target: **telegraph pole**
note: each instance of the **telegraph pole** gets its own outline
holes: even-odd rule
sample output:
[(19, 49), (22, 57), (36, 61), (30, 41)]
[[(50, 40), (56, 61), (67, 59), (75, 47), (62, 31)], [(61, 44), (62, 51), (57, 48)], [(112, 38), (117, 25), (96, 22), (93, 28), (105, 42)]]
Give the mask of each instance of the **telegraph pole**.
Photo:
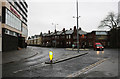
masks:
[(77, 14), (77, 44), (78, 54), (79, 52), (79, 35), (78, 30), (79, 32), (78, 28), (79, 24), (78, 19), (79, 19), (78, 12), (78, 0), (76, 0), (76, 4)]

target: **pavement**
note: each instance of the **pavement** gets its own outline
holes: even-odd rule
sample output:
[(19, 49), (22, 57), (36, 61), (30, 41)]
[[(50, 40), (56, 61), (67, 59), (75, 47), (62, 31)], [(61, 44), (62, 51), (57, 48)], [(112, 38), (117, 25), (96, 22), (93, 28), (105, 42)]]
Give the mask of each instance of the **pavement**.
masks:
[[(86, 49), (82, 49), (80, 48), (79, 50), (82, 51), (89, 51), (91, 49), (84, 48)], [(66, 50), (73, 50), (71, 51), (76, 50), (78, 50), (77, 48), (72, 49), (74, 48), (66, 48)]]
[(33, 49), (29, 47), (29, 48), (24, 49), (26, 48), (19, 50), (11, 51), (7, 52), (3, 52), (2, 55), (2, 64), (7, 64), (12, 63), (18, 61), (19, 61), (33, 57), (37, 55), (39, 53)]

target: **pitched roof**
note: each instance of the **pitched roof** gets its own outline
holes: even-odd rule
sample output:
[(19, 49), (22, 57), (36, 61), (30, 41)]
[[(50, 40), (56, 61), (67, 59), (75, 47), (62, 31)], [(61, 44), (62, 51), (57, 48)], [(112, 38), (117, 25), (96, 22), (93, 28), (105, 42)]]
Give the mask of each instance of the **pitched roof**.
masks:
[(55, 34), (59, 35), (62, 34), (63, 31), (59, 31)]
[(48, 33), (44, 33), (43, 36), (46, 36), (47, 34)]
[(82, 30), (79, 30), (79, 34), (82, 35), (82, 34), (86, 34), (88, 33)]
[(54, 33), (55, 32), (51, 32), (50, 35), (53, 35)]
[(72, 34), (73, 32), (73, 30), (68, 30), (64, 33), (67, 34)]

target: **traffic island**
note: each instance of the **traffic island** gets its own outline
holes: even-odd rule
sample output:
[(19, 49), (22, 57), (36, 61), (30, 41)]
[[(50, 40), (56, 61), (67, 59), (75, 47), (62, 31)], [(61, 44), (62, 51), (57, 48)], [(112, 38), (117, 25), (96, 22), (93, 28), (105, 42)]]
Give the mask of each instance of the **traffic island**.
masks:
[(68, 57), (64, 59), (57, 60), (50, 62), (51, 61), (46, 61), (45, 64), (54, 64), (58, 63), (69, 60), (75, 58), (88, 54), (88, 52), (84, 53), (83, 53), (69, 57)]

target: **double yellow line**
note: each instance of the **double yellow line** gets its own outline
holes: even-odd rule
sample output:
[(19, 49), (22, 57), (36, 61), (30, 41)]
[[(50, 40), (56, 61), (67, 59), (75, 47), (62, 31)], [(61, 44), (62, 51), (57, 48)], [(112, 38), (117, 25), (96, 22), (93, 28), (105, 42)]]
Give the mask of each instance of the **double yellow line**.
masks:
[(77, 77), (82, 74), (88, 71), (98, 65), (102, 63), (108, 59), (108, 58), (104, 59), (103, 59), (97, 62), (86, 67), (81, 70), (67, 76), (68, 77)]

